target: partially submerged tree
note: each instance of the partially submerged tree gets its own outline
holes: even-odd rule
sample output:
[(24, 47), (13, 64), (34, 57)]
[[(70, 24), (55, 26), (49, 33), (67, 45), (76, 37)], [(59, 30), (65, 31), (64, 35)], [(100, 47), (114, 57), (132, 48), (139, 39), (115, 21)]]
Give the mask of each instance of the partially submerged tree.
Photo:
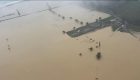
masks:
[(63, 30), (62, 33), (65, 34), (67, 32)]
[(101, 52), (98, 52), (96, 55), (97, 60), (100, 60), (102, 56), (101, 57)]
[(93, 51), (93, 47), (90, 47), (89, 50), (92, 51)]
[(64, 15), (62, 18), (63, 19), (65, 19)]
[(79, 56), (82, 56), (82, 53), (79, 53)]
[(80, 23), (81, 24), (83, 24), (82, 20)]

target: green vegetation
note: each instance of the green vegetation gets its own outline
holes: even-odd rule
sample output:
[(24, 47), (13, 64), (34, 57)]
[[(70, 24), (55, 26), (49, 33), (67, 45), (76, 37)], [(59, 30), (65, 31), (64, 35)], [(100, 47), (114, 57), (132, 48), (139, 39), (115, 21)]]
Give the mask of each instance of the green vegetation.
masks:
[(140, 31), (140, 0), (130, 1), (125, 0), (122, 0), (118, 1), (98, 1), (94, 2), (96, 1), (88, 2), (86, 3), (86, 7), (93, 9), (95, 9), (95, 6), (97, 10), (100, 10), (104, 12), (109, 12), (107, 13), (113, 12), (113, 14), (117, 15), (119, 17), (128, 22), (130, 26), (129, 27), (130, 29), (136, 31)]

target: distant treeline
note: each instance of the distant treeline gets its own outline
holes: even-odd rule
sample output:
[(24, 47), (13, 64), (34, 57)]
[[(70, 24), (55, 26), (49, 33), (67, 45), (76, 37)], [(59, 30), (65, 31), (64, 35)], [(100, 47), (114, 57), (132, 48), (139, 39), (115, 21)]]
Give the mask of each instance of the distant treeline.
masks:
[(131, 0), (120, 0), (116, 1), (112, 0), (111, 2), (111, 0), (107, 1), (109, 0), (103, 1), (104, 0), (100, 1), (87, 1), (83, 2), (84, 6), (85, 6), (91, 9), (95, 9), (100, 10), (106, 12), (111, 12), (116, 15), (123, 19), (124, 20), (126, 20), (131, 26), (128, 27), (135, 31), (140, 31), (140, 0), (133, 0), (135, 1)]

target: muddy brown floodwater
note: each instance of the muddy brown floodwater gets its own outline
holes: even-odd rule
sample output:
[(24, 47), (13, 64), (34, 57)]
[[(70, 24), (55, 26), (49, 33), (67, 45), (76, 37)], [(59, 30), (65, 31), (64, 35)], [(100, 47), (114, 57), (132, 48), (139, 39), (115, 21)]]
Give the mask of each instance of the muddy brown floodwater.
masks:
[[(56, 15), (49, 11), (43, 12), (22, 17), (0, 23), (0, 80), (140, 80), (140, 61), (139, 63), (140, 57), (140, 41), (127, 33), (116, 32), (112, 33), (111, 27), (109, 27), (93, 32), (86, 34), (76, 38), (72, 38), (67, 35), (62, 33), (63, 30), (66, 31), (73, 29), (73, 27), (79, 27), (82, 25), (75, 22), (74, 19), (78, 19), (83, 22), (93, 22), (99, 17), (105, 18), (110, 15), (100, 12), (96, 11), (90, 11), (86, 9), (79, 6), (73, 5), (68, 5), (70, 6), (61, 7), (53, 10), (57, 13), (66, 16), (64, 20)], [(96, 54), (100, 51), (102, 56), (100, 60), (96, 60)], [(96, 42), (100, 42), (101, 48), (96, 48), (97, 45)], [(10, 55), (7, 47), (9, 43), (11, 48)], [(89, 51), (89, 47), (93, 47), (93, 51)], [(91, 42), (90, 38), (95, 40)], [(78, 54), (81, 53), (81, 56)]]

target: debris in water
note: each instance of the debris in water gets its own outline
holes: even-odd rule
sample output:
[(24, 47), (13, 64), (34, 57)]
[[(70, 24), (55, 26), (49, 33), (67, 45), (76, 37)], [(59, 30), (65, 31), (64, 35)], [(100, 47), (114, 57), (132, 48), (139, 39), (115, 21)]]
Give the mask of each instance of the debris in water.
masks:
[(7, 43), (9, 40), (7, 37), (6, 39)]
[(96, 54), (96, 58), (99, 60), (100, 60), (102, 56), (101, 57), (101, 52), (99, 52)]
[(82, 56), (82, 53), (79, 53), (79, 56)]
[(101, 16), (100, 18), (99, 16), (99, 20), (102, 20)]
[(90, 47), (89, 50), (92, 51), (93, 51), (93, 47)]
[(11, 49), (12, 48), (8, 47), (8, 50), (11, 51)]
[(73, 30), (77, 29), (75, 28), (77, 27), (73, 27)]
[(72, 19), (72, 17), (68, 17), (71, 19)]
[(90, 24), (88, 23), (87, 21), (86, 25)]
[(92, 41), (92, 38), (90, 38), (90, 41)]
[(65, 19), (64, 15), (62, 18), (63, 19)]
[(67, 32), (63, 30), (62, 33), (65, 34)]
[(79, 22), (79, 20), (77, 19), (74, 20), (77, 22)]
[(100, 79), (96, 77), (96, 80)]
[(96, 46), (96, 48), (99, 48), (99, 46)]
[(8, 51), (11, 51), (11, 48), (9, 44), (8, 45)]
[(95, 40), (91, 38), (90, 37), (90, 41), (94, 42)]
[(81, 20), (80, 24), (82, 25), (83, 23)]

